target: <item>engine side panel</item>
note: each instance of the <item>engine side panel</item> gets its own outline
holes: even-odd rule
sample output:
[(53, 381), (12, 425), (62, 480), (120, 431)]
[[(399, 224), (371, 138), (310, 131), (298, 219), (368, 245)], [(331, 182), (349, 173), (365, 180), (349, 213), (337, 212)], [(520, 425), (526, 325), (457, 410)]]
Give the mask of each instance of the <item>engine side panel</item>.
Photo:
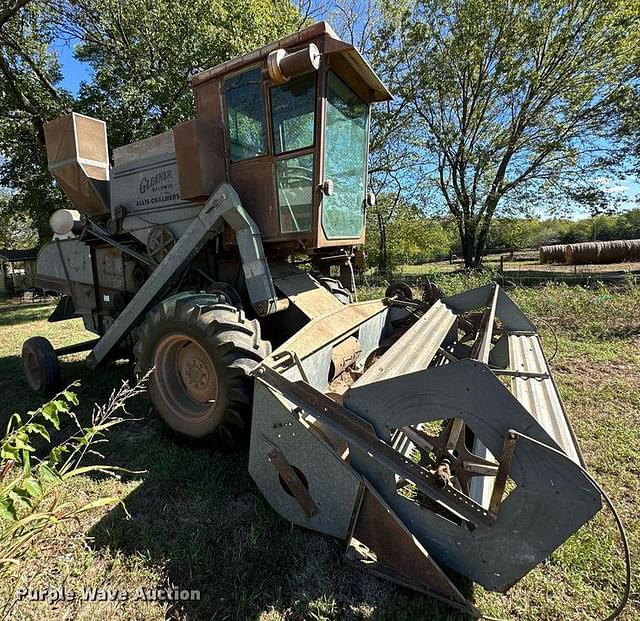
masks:
[(116, 207), (124, 207), (125, 216), (120, 223), (122, 230), (131, 234), (146, 245), (150, 231), (155, 227), (165, 225), (176, 239), (182, 236), (202, 208), (202, 203), (181, 199), (175, 151), (172, 139), (169, 152), (156, 154), (150, 157), (135, 157), (113, 167), (111, 187), (111, 206), (112, 216), (116, 216)]
[(89, 247), (78, 239), (52, 240), (43, 246), (38, 255), (36, 269), (36, 285), (45, 289), (55, 291), (61, 294), (71, 295), (76, 310), (82, 317), (86, 329), (97, 333), (93, 312), (96, 307), (96, 303), (91, 256)]

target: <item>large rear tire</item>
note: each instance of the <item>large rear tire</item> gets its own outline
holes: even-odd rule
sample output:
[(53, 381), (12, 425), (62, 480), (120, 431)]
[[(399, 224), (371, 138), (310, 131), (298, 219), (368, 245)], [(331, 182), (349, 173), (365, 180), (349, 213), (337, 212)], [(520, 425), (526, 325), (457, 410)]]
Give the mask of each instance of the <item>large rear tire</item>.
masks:
[(242, 310), (221, 302), (221, 296), (191, 292), (183, 292), (166, 299), (151, 310), (138, 332), (138, 340), (134, 349), (137, 376), (141, 376), (153, 368), (149, 383), (149, 394), (154, 407), (162, 419), (176, 432), (194, 438), (215, 434), (226, 444), (233, 444), (249, 431), (254, 380), (248, 374), (271, 352), (269, 343), (261, 339), (259, 322), (247, 319)]
[(22, 360), (25, 377), (31, 389), (36, 392), (43, 395), (51, 395), (59, 389), (61, 384), (61, 376), (59, 360), (52, 345), (46, 338), (39, 336), (28, 338), (23, 344), (22, 351)]

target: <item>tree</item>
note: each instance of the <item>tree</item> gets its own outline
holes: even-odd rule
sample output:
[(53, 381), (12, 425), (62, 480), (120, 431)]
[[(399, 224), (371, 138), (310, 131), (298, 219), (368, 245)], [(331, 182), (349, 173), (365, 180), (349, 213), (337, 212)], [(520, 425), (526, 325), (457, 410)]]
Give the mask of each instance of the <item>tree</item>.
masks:
[(37, 232), (34, 228), (31, 219), (25, 214), (17, 212), (11, 209), (10, 198), (6, 193), (0, 193), (0, 248), (7, 249), (24, 249), (33, 247), (37, 242)]
[(125, 0), (76, 0), (62, 3), (61, 32), (80, 42), (76, 48), (76, 57), (90, 65), (93, 71), (93, 79), (80, 89), (78, 105), (80, 109), (107, 122), (110, 145), (114, 147), (164, 131), (194, 116), (193, 100), (189, 79), (195, 72), (208, 68), (271, 42), (293, 31), (299, 26), (300, 14), (287, 0), (239, 0), (231, 3), (220, 0)]
[(540, 229), (540, 221), (535, 219), (519, 218), (510, 218), (495, 218), (492, 222), (489, 238), (490, 247), (495, 248), (502, 248), (512, 250), (527, 248), (533, 246)]
[(0, 185), (12, 190), (5, 198), (6, 202), (3, 208), (3, 218), (10, 212), (33, 221), (41, 235), (48, 234), (48, 218), (52, 211), (65, 205), (65, 200), (55, 185), (47, 167), (43, 126), (46, 120), (64, 113), (71, 104), (71, 96), (57, 87), (61, 78), (59, 62), (49, 49), (55, 38), (55, 29), (48, 14), (48, 4), (29, 0), (12, 0), (0, 16), (0, 127)]
[[(289, 34), (301, 25), (299, 12), (286, 0), (240, 0), (230, 3), (219, 0), (194, 0), (188, 3), (177, 0), (9, 0), (7, 7), (0, 11), (0, 186), (11, 188), (10, 205), (14, 211), (29, 215), (36, 223), (42, 242), (49, 237), (48, 219), (53, 210), (68, 205), (47, 169), (43, 127), (45, 122), (71, 110), (99, 117), (107, 122), (110, 146), (115, 147), (164, 131), (194, 115), (189, 76), (199, 69), (204, 69)], [(81, 87), (77, 98), (59, 87), (62, 76), (53, 44), (63, 37), (76, 45), (74, 54), (92, 68), (92, 79)]]
[(493, 216), (509, 194), (511, 206), (518, 205), (519, 199), (545, 191), (563, 191), (592, 174), (597, 165), (604, 165), (605, 139), (613, 124), (616, 104), (633, 74), (629, 62), (620, 49), (629, 43), (629, 16), (621, 17), (622, 0), (419, 0), (411, 5), (387, 3), (388, 21), (378, 35), (385, 43), (384, 65), (394, 67), (394, 87), (411, 106), (412, 140), (433, 155), (434, 172), (423, 180), (438, 187), (443, 201), (455, 219), (466, 267), (480, 266)]
[(429, 259), (446, 255), (450, 251), (451, 241), (446, 230), (438, 220), (428, 218), (414, 205), (409, 203), (399, 196), (384, 193), (379, 196), (375, 206), (370, 208), (367, 213), (367, 237), (365, 250), (370, 262), (376, 265), (379, 271), (386, 273), (402, 263), (410, 263), (423, 262)]
[[(394, 267), (400, 259), (397, 246), (398, 238), (396, 227), (400, 221), (408, 225), (407, 214), (411, 213), (411, 222), (416, 223), (421, 217), (411, 205), (432, 205), (429, 195), (429, 189), (414, 183), (415, 177), (420, 174), (429, 156), (413, 143), (411, 122), (407, 114), (407, 102), (401, 93), (395, 93), (394, 101), (372, 105), (369, 141), (369, 188), (380, 197), (376, 205), (367, 212), (367, 255), (380, 271), (386, 272)], [(358, 49), (373, 66), (384, 83), (395, 83), (397, 66), (387, 60), (387, 40), (377, 34), (384, 30), (387, 17), (380, 0), (339, 0), (328, 6), (322, 7), (318, 15), (328, 19), (340, 37)]]
[[(620, 6), (621, 19), (626, 21), (629, 34), (628, 38), (629, 43), (621, 52), (633, 66), (635, 80), (627, 86), (624, 94), (619, 103), (619, 121), (616, 130), (616, 138), (620, 144), (619, 158), (624, 160), (628, 166), (627, 172), (633, 175), (636, 179), (640, 179), (640, 48), (637, 43), (640, 32), (640, 28), (638, 24), (638, 17), (640, 13), (640, 0), (628, 0)], [(640, 202), (640, 195), (635, 200)]]

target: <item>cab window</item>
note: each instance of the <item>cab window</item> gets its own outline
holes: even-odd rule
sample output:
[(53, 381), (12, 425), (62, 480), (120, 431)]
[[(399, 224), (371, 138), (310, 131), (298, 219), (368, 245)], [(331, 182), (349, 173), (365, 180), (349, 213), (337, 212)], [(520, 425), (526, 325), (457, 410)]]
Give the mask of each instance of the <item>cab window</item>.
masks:
[(316, 99), (316, 76), (314, 72), (299, 77), (281, 85), (271, 87), (270, 92), (273, 149), (277, 158), (274, 169), (276, 181), (280, 226), (281, 233), (292, 233), (310, 231), (312, 224), (313, 184), (314, 157), (313, 153)]
[(230, 159), (234, 161), (247, 159), (267, 154), (265, 130), (263, 85), (260, 68), (254, 68), (241, 74), (225, 79), (225, 91)]
[(329, 72), (327, 83), (324, 166), (324, 179), (333, 180), (334, 190), (333, 196), (323, 196), (322, 211), (322, 224), (325, 235), (329, 239), (355, 238), (361, 235), (364, 224), (364, 205), (366, 186), (368, 138), (369, 106), (357, 96), (355, 92), (333, 72)]
[(277, 160), (275, 168), (281, 232), (285, 233), (307, 231), (311, 229), (311, 223), (313, 192), (313, 154), (309, 154)]
[(270, 89), (274, 148), (276, 154), (303, 149), (313, 145), (314, 133), (315, 88), (316, 77), (314, 72), (290, 81), (283, 85), (275, 86)]

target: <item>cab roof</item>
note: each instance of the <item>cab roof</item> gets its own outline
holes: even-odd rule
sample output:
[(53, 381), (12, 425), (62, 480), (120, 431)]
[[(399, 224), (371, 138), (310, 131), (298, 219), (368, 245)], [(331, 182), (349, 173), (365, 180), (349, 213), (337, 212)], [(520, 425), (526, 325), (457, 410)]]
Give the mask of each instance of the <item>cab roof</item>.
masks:
[(370, 92), (370, 102), (378, 102), (391, 100), (392, 96), (375, 72), (354, 46), (341, 40), (327, 22), (321, 21), (290, 35), (263, 47), (220, 64), (214, 67), (195, 74), (191, 80), (192, 87), (196, 87), (213, 79), (222, 77), (266, 58), (269, 53), (280, 48), (296, 48), (308, 43), (316, 43), (323, 54), (339, 54), (348, 62), (367, 86)]

